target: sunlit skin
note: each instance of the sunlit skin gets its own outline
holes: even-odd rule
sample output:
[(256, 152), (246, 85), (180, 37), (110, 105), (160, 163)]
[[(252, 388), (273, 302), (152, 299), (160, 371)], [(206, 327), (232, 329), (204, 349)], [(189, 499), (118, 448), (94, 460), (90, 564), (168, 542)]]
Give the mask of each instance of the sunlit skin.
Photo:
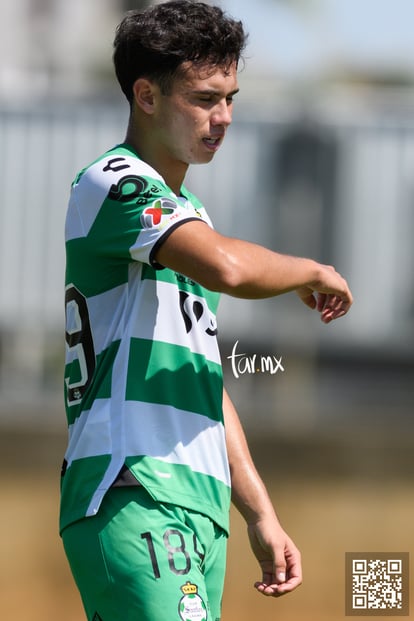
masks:
[(175, 80), (170, 93), (165, 95), (156, 83), (147, 79), (141, 78), (134, 83), (134, 102), (126, 139), (137, 151), (141, 157), (161, 174), (169, 186), (178, 194), (189, 165), (208, 163), (220, 147), (224, 139), (226, 132), (232, 121), (233, 99), (238, 91), (237, 68), (235, 63), (227, 67), (207, 67), (199, 68), (188, 63), (182, 76)]

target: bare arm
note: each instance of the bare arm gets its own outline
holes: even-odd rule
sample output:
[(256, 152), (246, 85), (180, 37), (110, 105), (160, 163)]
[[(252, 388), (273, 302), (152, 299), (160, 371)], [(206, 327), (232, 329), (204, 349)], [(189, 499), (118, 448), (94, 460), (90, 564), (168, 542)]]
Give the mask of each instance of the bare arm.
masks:
[(302, 579), (300, 554), (295, 545), (282, 528), (277, 517), (265, 486), (256, 469), (252, 460), (240, 421), (233, 405), (226, 391), (223, 393), (223, 407), (232, 484), (232, 498), (233, 502), (246, 521), (251, 547), (261, 567), (262, 573), (261, 579), (255, 583), (256, 589), (265, 595), (277, 597), (293, 590), (300, 585)]
[(296, 291), (301, 299), (306, 305), (319, 311), (322, 319), (326, 323), (344, 315), (349, 309), (352, 303), (352, 295), (346, 282), (332, 267), (320, 264), (310, 259), (295, 257), (274, 252), (256, 244), (220, 235), (203, 222), (191, 221), (178, 227), (164, 242), (159, 248), (156, 258), (159, 263), (189, 277), (209, 289), (222, 292), (237, 297), (249, 299), (273, 297), (291, 291)]

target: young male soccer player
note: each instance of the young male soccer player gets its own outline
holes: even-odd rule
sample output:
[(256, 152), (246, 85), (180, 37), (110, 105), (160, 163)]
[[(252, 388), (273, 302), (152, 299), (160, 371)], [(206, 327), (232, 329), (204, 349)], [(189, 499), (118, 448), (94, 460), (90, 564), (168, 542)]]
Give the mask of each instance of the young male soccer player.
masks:
[(266, 596), (279, 596), (296, 588), (301, 582), (300, 554), (279, 523), (265, 487), (253, 465), (235, 409), (222, 385), (222, 373), (216, 339), (216, 314), (219, 292), (242, 298), (265, 298), (295, 290), (304, 303), (318, 311), (325, 324), (347, 313), (353, 300), (346, 281), (333, 269), (308, 259), (285, 256), (256, 245), (219, 234), (212, 227), (203, 205), (183, 184), (188, 165), (209, 162), (220, 147), (232, 119), (233, 98), (238, 91), (237, 68), (246, 41), (241, 23), (226, 16), (220, 8), (186, 0), (173, 0), (140, 12), (129, 12), (119, 26), (114, 43), (114, 60), (117, 77), (131, 107), (126, 139), (80, 173), (73, 184), (66, 222), (67, 269), (66, 274), (66, 403), (70, 436), (62, 473), (61, 530), (65, 549), (89, 621), (158, 621), (220, 619), (230, 498), (246, 520), (251, 545), (262, 570), (256, 588)]

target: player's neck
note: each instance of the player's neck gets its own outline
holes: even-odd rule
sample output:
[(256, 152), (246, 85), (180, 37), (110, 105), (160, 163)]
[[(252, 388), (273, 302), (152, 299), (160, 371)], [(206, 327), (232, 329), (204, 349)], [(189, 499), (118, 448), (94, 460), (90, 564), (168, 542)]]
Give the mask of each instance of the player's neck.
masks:
[(188, 169), (188, 164), (176, 159), (161, 145), (154, 141), (150, 131), (140, 131), (136, 126), (130, 122), (125, 139), (125, 142), (131, 146), (136, 151), (140, 158), (148, 164), (162, 176), (166, 184), (179, 196), (185, 175)]

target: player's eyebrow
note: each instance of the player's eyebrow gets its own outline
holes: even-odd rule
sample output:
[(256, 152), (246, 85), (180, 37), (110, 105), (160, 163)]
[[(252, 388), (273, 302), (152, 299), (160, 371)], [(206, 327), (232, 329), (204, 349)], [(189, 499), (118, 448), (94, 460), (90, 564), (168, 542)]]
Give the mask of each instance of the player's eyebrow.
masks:
[(221, 96), (225, 96), (226, 98), (230, 97), (234, 97), (240, 90), (239, 88), (235, 89), (229, 93), (225, 94), (221, 91), (215, 89), (208, 88), (204, 89), (196, 90), (192, 91), (194, 95), (200, 95)]

